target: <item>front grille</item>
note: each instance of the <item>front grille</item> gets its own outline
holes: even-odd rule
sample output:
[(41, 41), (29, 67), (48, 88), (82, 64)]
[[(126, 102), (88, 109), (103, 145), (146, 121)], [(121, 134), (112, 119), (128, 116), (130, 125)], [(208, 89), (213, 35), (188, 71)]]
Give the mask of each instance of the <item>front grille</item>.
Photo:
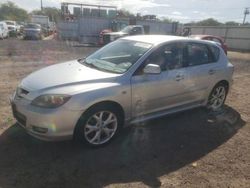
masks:
[(103, 35), (103, 43), (106, 44), (110, 42), (110, 35)]

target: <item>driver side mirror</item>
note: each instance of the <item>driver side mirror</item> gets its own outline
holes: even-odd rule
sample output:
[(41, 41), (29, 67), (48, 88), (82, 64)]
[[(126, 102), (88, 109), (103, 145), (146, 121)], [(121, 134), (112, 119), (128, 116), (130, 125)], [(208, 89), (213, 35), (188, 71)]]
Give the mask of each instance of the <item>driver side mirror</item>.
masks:
[(148, 74), (160, 74), (161, 73), (161, 69), (159, 65), (155, 64), (150, 64), (146, 65), (147, 66), (143, 69), (143, 73)]

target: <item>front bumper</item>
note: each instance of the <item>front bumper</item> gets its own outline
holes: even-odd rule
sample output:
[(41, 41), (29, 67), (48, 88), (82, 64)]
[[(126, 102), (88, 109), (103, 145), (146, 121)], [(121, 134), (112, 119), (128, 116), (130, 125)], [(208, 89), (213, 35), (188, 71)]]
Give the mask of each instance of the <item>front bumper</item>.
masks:
[[(18, 98), (13, 95), (10, 97), (10, 101), (12, 108), (13, 114), (19, 125), (21, 125), (27, 132), (29, 134), (39, 139), (47, 141), (52, 141), (72, 139), (73, 137), (74, 129), (77, 122), (82, 113), (81, 111), (75, 111), (64, 108), (63, 106), (58, 108), (52, 109), (48, 109), (36, 107), (30, 104), (32, 102), (24, 98)], [(38, 130), (45, 130), (43, 131), (36, 131)]]

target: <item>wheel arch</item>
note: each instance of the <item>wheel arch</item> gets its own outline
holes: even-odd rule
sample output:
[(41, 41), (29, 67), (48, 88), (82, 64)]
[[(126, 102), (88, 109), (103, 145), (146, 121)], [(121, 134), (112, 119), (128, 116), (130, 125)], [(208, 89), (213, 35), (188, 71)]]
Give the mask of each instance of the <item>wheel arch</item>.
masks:
[(105, 101), (101, 101), (96, 103), (92, 105), (88, 108), (86, 110), (82, 115), (86, 112), (98, 106), (110, 106), (114, 107), (117, 111), (118, 110), (119, 113), (122, 117), (124, 120), (125, 114), (123, 107), (117, 102), (110, 100), (103, 100)]
[(218, 82), (214, 85), (213, 89), (214, 88), (215, 88), (217, 85), (222, 84), (226, 86), (227, 92), (229, 91), (229, 87), (230, 85), (228, 81), (226, 80), (222, 80)]

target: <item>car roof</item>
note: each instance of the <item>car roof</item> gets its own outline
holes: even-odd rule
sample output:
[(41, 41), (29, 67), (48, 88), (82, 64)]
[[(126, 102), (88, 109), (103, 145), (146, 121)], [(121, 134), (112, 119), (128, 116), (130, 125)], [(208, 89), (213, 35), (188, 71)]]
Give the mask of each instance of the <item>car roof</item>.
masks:
[(200, 35), (190, 35), (190, 37), (202, 38), (201, 39), (203, 38), (210, 37), (221, 39), (222, 39), (222, 37), (213, 35), (204, 35), (198, 34)]
[(4, 20), (4, 22), (10, 22), (15, 23), (17, 21), (9, 20)]
[(177, 41), (191, 41), (203, 43), (210, 44), (214, 44), (213, 42), (209, 41), (199, 40), (192, 38), (182, 37), (178, 36), (166, 35), (138, 35), (134, 36), (130, 36), (124, 37), (122, 39), (130, 40), (135, 41), (149, 43), (155, 45), (161, 44), (166, 42)]

